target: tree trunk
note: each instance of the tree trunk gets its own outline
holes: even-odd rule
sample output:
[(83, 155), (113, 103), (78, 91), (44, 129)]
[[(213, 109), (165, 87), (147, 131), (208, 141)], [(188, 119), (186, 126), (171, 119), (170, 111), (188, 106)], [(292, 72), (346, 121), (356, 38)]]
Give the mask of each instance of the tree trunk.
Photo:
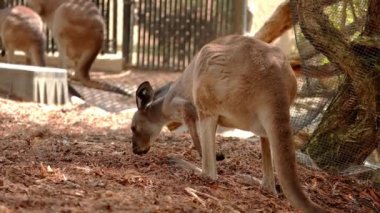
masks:
[[(379, 113), (380, 109), (380, 77), (379, 73), (380, 67), (380, 11), (380, 0), (370, 0), (368, 8), (368, 12), (365, 29), (362, 35), (374, 39), (369, 46), (371, 52), (375, 55), (374, 59), (374, 63), (369, 64), (377, 68), (377, 72), (373, 72), (374, 83), (376, 86), (376, 103), (378, 112), (377, 115), (377, 126), (380, 126), (380, 117)], [(377, 155), (380, 156), (380, 132), (378, 132), (377, 139)], [(378, 38), (376, 39), (373, 38)]]
[(380, 34), (380, 1), (378, 0), (370, 0), (368, 6), (368, 13), (367, 17), (366, 24), (363, 34), (365, 36), (379, 36)]
[[(254, 36), (255, 38), (269, 43), (273, 42), (276, 38), (280, 37), (284, 32), (288, 30), (292, 27), (294, 22), (295, 23), (299, 21), (291, 19), (297, 19), (296, 15), (292, 17), (292, 12), (291, 10), (292, 6), (290, 0), (286, 0), (279, 5), (271, 16), (257, 32)], [(321, 6), (326, 6), (337, 2), (337, 0), (321, 0)]]
[(352, 165), (360, 165), (376, 147), (376, 133), (374, 119), (371, 115), (367, 113), (367, 109), (360, 107), (359, 99), (354, 90), (348, 77), (346, 81), (342, 86), (339, 92), (328, 108), (324, 113), (323, 118), (317, 129), (313, 133), (309, 142), (304, 149), (321, 169), (333, 171), (342, 170)]
[(257, 39), (270, 43), (280, 36), (286, 31), (292, 27), (292, 20), (289, 0), (286, 0), (286, 1), (279, 5), (276, 9), (272, 15), (264, 24), (254, 36)]
[[(331, 170), (341, 170), (346, 168), (351, 165), (358, 165), (363, 163), (366, 158), (377, 146), (377, 142), (379, 137), (377, 129), (377, 122), (379, 110), (379, 97), (380, 91), (377, 77), (380, 72), (380, 62), (378, 53), (379, 49), (374, 44), (377, 42), (369, 42), (359, 41), (350, 43), (343, 34), (334, 27), (323, 11), (321, 0), (298, 0), (298, 12), (300, 25), (305, 38), (309, 40), (314, 47), (328, 58), (330, 62), (346, 75), (345, 83), (340, 88), (338, 94), (334, 99), (324, 114), (320, 124), (313, 134), (310, 141), (304, 149), (311, 157), (320, 168)], [(376, 11), (369, 8), (365, 31), (376, 32), (373, 28), (380, 27), (369, 23), (378, 22)], [(379, 6), (380, 0), (369, 0), (369, 7)]]
[[(353, 164), (362, 164), (365, 159), (376, 147), (380, 139), (377, 129), (380, 125), (378, 121), (378, 115), (380, 107), (380, 74), (380, 67), (379, 40), (372, 39), (379, 35), (380, 23), (379, 13), (375, 11), (380, 11), (379, 0), (369, 0), (366, 25), (362, 34), (365, 39), (350, 43), (341, 32), (334, 28), (322, 10), (326, 6), (336, 3), (336, 0), (299, 0), (298, 5), (296, 0), (286, 1), (279, 6), (260, 30), (256, 33), (255, 37), (267, 42), (271, 42), (292, 26), (290, 21), (300, 22), (301, 28), (305, 36), (316, 48), (320, 52), (329, 58), (330, 63), (320, 66), (302, 66), (303, 74), (314, 77), (324, 77), (325, 71), (332, 75), (342, 72), (347, 75), (346, 82), (340, 88), (339, 95), (334, 99), (325, 113), (319, 126), (313, 134), (308, 145), (304, 148), (321, 168), (339, 170), (346, 168)], [(291, 61), (292, 66), (295, 71), (299, 70), (299, 64), (297, 59)], [(296, 9), (300, 12), (295, 11), (291, 17), (290, 8)]]
[[(293, 27), (293, 24), (298, 22), (297, 12), (291, 10), (296, 8), (292, 6), (290, 0), (286, 0), (278, 6), (271, 16), (257, 32), (254, 36), (254, 38), (261, 40), (265, 42), (270, 43), (279, 37), (285, 32)], [(298, 76), (304, 76), (316, 78), (324, 78), (334, 76), (341, 72), (329, 64), (326, 64), (321, 66), (317, 66), (311, 65), (307, 66), (303, 65), (301, 70), (301, 58), (297, 55), (290, 58), (289, 59), (290, 64), (294, 72)], [(322, 0), (323, 5), (328, 5), (332, 4), (336, 2), (336, 0)], [(314, 49), (308, 52), (309, 57), (315, 56), (317, 53)]]

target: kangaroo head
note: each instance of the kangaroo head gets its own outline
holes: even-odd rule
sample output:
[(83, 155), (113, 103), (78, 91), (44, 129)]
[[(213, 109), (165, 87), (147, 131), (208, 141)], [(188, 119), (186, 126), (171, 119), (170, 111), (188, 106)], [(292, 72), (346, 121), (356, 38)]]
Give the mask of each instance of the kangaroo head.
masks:
[(132, 119), (131, 131), (133, 135), (132, 138), (132, 143), (133, 153), (141, 155), (141, 154), (145, 154), (150, 150), (151, 142), (155, 140), (159, 134), (162, 128), (163, 124), (160, 120), (160, 110), (159, 106), (155, 105), (153, 101), (155, 95), (152, 87), (149, 82), (145, 81), (146, 82), (141, 83), (136, 92), (136, 102), (138, 110), (137, 110)]

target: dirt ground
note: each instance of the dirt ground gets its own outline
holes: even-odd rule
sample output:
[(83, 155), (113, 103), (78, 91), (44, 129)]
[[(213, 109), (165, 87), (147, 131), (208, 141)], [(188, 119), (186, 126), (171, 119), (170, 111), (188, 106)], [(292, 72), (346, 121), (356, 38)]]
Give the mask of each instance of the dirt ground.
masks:
[[(161, 135), (148, 154), (141, 156), (133, 155), (131, 148), (130, 120), (125, 111), (109, 112), (85, 104), (60, 107), (18, 102), (0, 98), (0, 213), (5, 212), (295, 212), (279, 189), (278, 197), (264, 190), (257, 184), (250, 182), (249, 176), (260, 178), (262, 174), (260, 164), (261, 157), (259, 144), (255, 141), (232, 138), (217, 137), (218, 149), (225, 154), (226, 159), (218, 163), (218, 181), (212, 181), (201, 177), (172, 163), (170, 156), (177, 156), (200, 165), (200, 159), (195, 151), (190, 149), (191, 141), (187, 134), (175, 134), (165, 131)], [(380, 212), (380, 195), (369, 183), (350, 177), (341, 177), (329, 175), (323, 172), (311, 170), (298, 166), (299, 178), (303, 188), (312, 200), (333, 212)], [(141, 81), (141, 77), (131, 82), (136, 85)], [(154, 82), (157, 86), (163, 82)]]

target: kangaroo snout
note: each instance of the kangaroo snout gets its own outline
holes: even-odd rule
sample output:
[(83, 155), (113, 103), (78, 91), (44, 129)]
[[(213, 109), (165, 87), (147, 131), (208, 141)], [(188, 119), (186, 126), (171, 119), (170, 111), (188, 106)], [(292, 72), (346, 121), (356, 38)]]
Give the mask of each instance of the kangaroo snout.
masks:
[(148, 153), (148, 152), (150, 149), (150, 147), (149, 147), (145, 149), (141, 149), (138, 147), (133, 145), (133, 153), (139, 155), (143, 155), (147, 153)]
[(138, 137), (134, 134), (132, 137), (132, 150), (134, 154), (142, 155), (147, 153), (150, 149), (150, 146), (149, 139), (147, 140), (143, 139), (139, 137)]

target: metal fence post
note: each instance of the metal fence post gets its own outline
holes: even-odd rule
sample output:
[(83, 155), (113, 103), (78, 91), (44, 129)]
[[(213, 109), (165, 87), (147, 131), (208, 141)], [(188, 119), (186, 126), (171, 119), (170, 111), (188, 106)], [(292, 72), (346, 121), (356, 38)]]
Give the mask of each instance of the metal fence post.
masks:
[(245, 0), (235, 0), (234, 3), (235, 4), (234, 7), (235, 11), (234, 16), (234, 32), (237, 34), (244, 34), (246, 27), (246, 19), (247, 1)]
[(122, 47), (123, 65), (123, 69), (131, 64), (131, 54), (132, 54), (131, 50), (133, 34), (133, 13), (132, 9), (133, 9), (134, 0), (124, 0), (123, 13), (123, 38)]

